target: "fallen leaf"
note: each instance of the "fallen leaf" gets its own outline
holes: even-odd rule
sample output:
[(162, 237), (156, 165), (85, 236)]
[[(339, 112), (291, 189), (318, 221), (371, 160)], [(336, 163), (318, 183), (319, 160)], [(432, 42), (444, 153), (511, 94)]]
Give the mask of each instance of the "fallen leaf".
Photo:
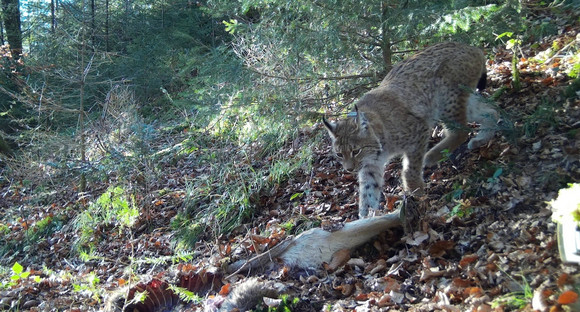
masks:
[(562, 312), (563, 310), (560, 305), (555, 305), (551, 307), (549, 311), (550, 312)]
[(438, 241), (429, 247), (429, 252), (432, 257), (440, 257), (444, 255), (447, 251), (451, 249), (455, 246), (455, 242), (451, 241)]
[(368, 294), (360, 293), (362, 294), (358, 294), (355, 298), (355, 300), (360, 301), (364, 301), (368, 300)]
[(401, 287), (399, 282), (395, 279), (387, 276), (387, 277), (384, 278), (386, 282), (386, 285), (384, 291), (386, 293), (388, 293), (392, 291), (399, 291)]
[(334, 288), (334, 289), (341, 292), (344, 297), (352, 295), (355, 289), (354, 285), (352, 284), (343, 284), (335, 287)]
[(405, 243), (410, 245), (413, 246), (418, 246), (423, 242), (429, 238), (429, 234), (428, 233), (420, 232), (416, 232), (413, 234), (413, 238), (408, 236), (402, 239)]
[(554, 83), (554, 78), (552, 77), (548, 77), (544, 79), (541, 82), (543, 85), (548, 86)]
[(485, 293), (485, 291), (480, 287), (467, 287), (464, 292), (466, 295), (466, 297), (471, 296), (480, 297), (484, 295)]
[(560, 288), (561, 288), (566, 285), (572, 283), (572, 281), (569, 274), (565, 273), (562, 273), (558, 278), (557, 282), (557, 286)]
[(270, 239), (270, 238), (258, 235), (251, 235), (251, 239), (257, 244), (265, 244), (269, 243)]
[(434, 171), (430, 176), (430, 180), (433, 182), (437, 181), (443, 178), (443, 175), (442, 171), (436, 170), (438, 171)]
[(400, 199), (398, 196), (388, 196), (387, 199), (387, 203), (386, 205), (389, 211), (393, 211), (396, 201)]
[(392, 305), (391, 299), (390, 295), (386, 294), (385, 293), (377, 302), (377, 306), (381, 308), (382, 307), (384, 307)]
[(478, 257), (476, 254), (470, 254), (472, 255), (467, 255), (462, 258), (459, 263), (460, 266), (465, 268), (468, 265), (477, 261)]
[(459, 278), (454, 278), (452, 284), (458, 287), (464, 288), (472, 286), (474, 282), (472, 280)]
[(570, 304), (576, 302), (578, 299), (578, 294), (575, 292), (571, 290), (569, 290), (567, 291), (562, 293), (558, 298), (558, 303), (561, 304)]
[(230, 289), (231, 285), (232, 284), (228, 283), (224, 285), (220, 288), (219, 294), (223, 296), (227, 296), (230, 292)]

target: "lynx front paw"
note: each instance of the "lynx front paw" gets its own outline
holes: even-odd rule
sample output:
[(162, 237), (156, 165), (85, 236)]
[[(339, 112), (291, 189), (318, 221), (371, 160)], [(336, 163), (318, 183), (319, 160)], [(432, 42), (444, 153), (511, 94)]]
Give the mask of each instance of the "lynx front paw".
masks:
[(480, 147), (486, 144), (492, 139), (494, 135), (492, 131), (488, 133), (479, 133), (469, 141), (468, 146), (469, 149), (475, 149)]
[(432, 150), (428, 152), (425, 157), (424, 160), (425, 167), (431, 167), (437, 165), (442, 158), (443, 160), (443, 155), (438, 151), (434, 151)]
[(376, 209), (359, 209), (359, 219), (370, 218), (375, 217), (373, 216), (377, 215), (378, 210)]
[(363, 207), (359, 207), (359, 219), (362, 219), (367, 217), (368, 215), (368, 209), (364, 209)]
[(414, 179), (412, 180), (408, 179), (404, 179), (403, 182), (403, 188), (405, 193), (409, 195), (414, 195), (419, 196), (424, 194), (425, 184), (422, 180), (423, 179)]
[(410, 186), (405, 188), (405, 193), (409, 195), (417, 196), (421, 196), (425, 194), (425, 188), (424, 183), (421, 183), (421, 184)]

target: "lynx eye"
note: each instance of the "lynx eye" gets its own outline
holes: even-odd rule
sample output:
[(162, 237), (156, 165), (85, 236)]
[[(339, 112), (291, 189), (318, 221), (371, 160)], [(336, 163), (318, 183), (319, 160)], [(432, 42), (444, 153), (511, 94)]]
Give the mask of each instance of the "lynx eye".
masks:
[(336, 153), (336, 156), (339, 158), (343, 158), (343, 154), (341, 153)]
[(359, 155), (362, 151), (362, 149), (356, 149), (358, 150), (353, 150), (352, 152), (352, 156), (355, 157)]

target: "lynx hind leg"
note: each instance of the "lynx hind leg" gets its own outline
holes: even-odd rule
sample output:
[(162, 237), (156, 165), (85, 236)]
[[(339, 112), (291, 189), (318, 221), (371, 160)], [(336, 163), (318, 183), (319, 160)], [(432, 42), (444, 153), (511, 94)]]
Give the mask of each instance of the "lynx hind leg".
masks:
[(425, 184), (423, 180), (423, 153), (405, 153), (403, 156), (403, 165), (402, 174), (403, 188), (406, 193), (417, 195), (421, 195), (425, 193), (424, 192)]
[(478, 148), (484, 145), (492, 139), (497, 128), (497, 123), (499, 120), (499, 115), (496, 110), (492, 107), (480, 96), (473, 94), (469, 97), (467, 108), (467, 117), (469, 121), (472, 121), (480, 124), (480, 126), (477, 135), (470, 140), (468, 144), (468, 149), (473, 149)]
[(445, 149), (451, 152), (467, 140), (469, 131), (467, 125), (467, 115), (466, 108), (469, 94), (461, 91), (457, 91), (458, 95), (455, 98), (451, 97), (441, 117), (445, 124), (444, 139), (428, 151), (425, 157), (425, 166), (431, 166), (436, 165), (443, 156), (442, 153)]

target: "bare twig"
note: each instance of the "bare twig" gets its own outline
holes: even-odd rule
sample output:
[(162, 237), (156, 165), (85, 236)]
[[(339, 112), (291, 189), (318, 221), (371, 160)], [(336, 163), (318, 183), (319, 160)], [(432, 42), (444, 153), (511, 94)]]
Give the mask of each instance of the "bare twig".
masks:
[(353, 79), (370, 78), (376, 77), (378, 75), (375, 73), (364, 74), (354, 75), (339, 76), (321, 77), (323, 76), (311, 77), (302, 78), (294, 77), (287, 77), (279, 76), (262, 72), (252, 68), (247, 68), (251, 71), (259, 75), (270, 78), (286, 80), (287, 81), (293, 81), (304, 82), (315, 81), (347, 80)]

